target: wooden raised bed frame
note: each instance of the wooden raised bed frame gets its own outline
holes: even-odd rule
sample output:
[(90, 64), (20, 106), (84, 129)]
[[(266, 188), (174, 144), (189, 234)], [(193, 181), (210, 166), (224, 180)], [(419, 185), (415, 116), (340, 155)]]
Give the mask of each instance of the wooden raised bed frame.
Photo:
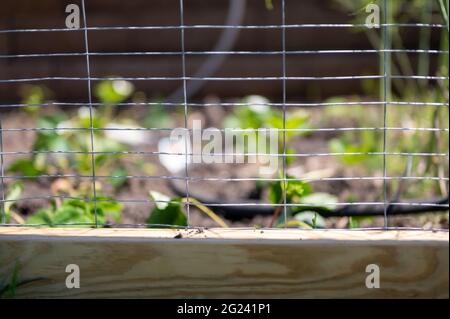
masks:
[[(19, 266), (19, 280), (34, 280), (17, 288), (17, 298), (196, 298), (201, 297), (218, 298), (222, 297), (241, 298), (449, 298), (449, 232), (411, 231), (322, 231), (237, 229), (186, 230), (118, 229), (54, 229), (3, 227), (0, 231), (0, 281), (11, 274), (15, 267)], [(80, 266), (81, 289), (66, 289), (65, 281), (68, 275), (65, 271), (67, 264), (76, 264)], [(381, 272), (381, 289), (368, 289), (365, 284), (368, 264), (378, 264)]]

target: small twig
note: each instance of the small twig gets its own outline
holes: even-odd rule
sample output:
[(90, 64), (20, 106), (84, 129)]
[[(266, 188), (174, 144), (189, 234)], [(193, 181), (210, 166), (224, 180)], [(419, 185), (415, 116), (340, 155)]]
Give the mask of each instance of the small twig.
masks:
[[(404, 191), (407, 181), (406, 179), (402, 179), (399, 181), (399, 185), (392, 199), (390, 200), (387, 213), (390, 214), (393, 208), (392, 203), (394, 202), (398, 202), (401, 196)], [(411, 175), (412, 165), (412, 157), (408, 157), (407, 164), (404, 171), (403, 176), (403, 177), (407, 177)]]
[(219, 225), (224, 228), (228, 228), (229, 227), (225, 221), (224, 221), (216, 214), (210, 209), (197, 200), (193, 198), (183, 198), (183, 202), (186, 203), (191, 203), (195, 205), (198, 209), (204, 213), (213, 220)]
[(20, 215), (15, 212), (11, 212), (11, 215), (10, 216), (16, 223), (21, 224), (26, 224), (26, 222)]
[[(269, 226), (269, 228), (273, 228), (274, 225), (279, 216), (280, 216), (281, 212), (282, 206), (278, 206), (275, 210), (270, 223)], [(281, 204), (280, 202), (279, 204)]]

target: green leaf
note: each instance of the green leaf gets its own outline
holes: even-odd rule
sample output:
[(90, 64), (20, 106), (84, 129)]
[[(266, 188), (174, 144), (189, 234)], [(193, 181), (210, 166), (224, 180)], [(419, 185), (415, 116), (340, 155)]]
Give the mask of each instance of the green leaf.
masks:
[(26, 85), (20, 88), (20, 94), (22, 98), (21, 103), (29, 105), (24, 108), (26, 112), (34, 113), (38, 112), (40, 108), (39, 105), (44, 103), (47, 97), (47, 88), (43, 86), (39, 85)]
[(11, 212), (12, 207), (16, 204), (18, 199), (20, 199), (20, 197), (23, 191), (23, 186), (21, 183), (17, 182), (13, 184), (9, 187), (9, 188), (5, 198), (4, 208), (6, 216), (6, 220), (9, 221), (12, 211)]
[(309, 225), (313, 228), (322, 228), (320, 229), (326, 228), (326, 223), (324, 218), (316, 212), (312, 211), (305, 211), (300, 213), (299, 213), (294, 216), (294, 220), (298, 221), (303, 222)]
[(269, 10), (273, 10), (274, 8), (272, 0), (265, 0), (265, 5), (268, 11)]
[[(97, 203), (98, 215), (107, 217), (108, 216), (112, 217), (116, 223), (119, 223), (121, 219), (121, 213), (123, 209), (123, 204), (119, 202), (115, 201), (115, 199), (111, 197), (98, 195), (97, 198)], [(89, 203), (91, 212), (95, 213), (94, 207), (94, 203)]]
[[(334, 139), (330, 141), (329, 146), (332, 153), (344, 154), (351, 153), (365, 153), (369, 151), (367, 147), (355, 145), (349, 143), (342, 139)], [(368, 159), (369, 155), (352, 155), (343, 155), (339, 156), (340, 160), (345, 164), (349, 166), (353, 165), (358, 164)]]
[[(299, 203), (300, 198), (307, 195), (312, 193), (312, 188), (308, 183), (301, 181), (286, 181), (286, 199), (287, 203)], [(278, 204), (284, 202), (284, 181), (279, 181), (272, 184), (269, 193), (269, 199), (272, 204)], [(293, 179), (294, 177), (288, 175), (286, 179)]]
[(127, 171), (125, 168), (118, 168), (114, 170), (113, 169), (112, 176), (114, 176), (117, 178), (113, 178), (110, 180), (113, 187), (117, 190), (121, 188), (127, 181), (128, 172)]
[[(291, 113), (287, 115), (286, 122), (286, 129), (289, 131), (286, 131), (286, 136), (288, 140), (296, 136), (301, 136), (306, 134), (304, 132), (292, 131), (288, 130), (296, 130), (300, 129), (305, 128), (308, 119), (308, 115), (298, 112), (294, 113)], [(278, 129), (283, 129), (283, 119), (282, 112), (273, 112), (269, 118), (267, 119), (267, 123), (270, 124), (270, 127)], [(282, 132), (279, 133), (282, 135)]]
[(26, 176), (35, 177), (41, 175), (45, 173), (43, 170), (38, 169), (35, 165), (34, 161), (31, 159), (19, 159), (15, 161), (9, 166), (9, 167), (8, 171), (14, 173), (20, 174)]
[[(66, 120), (67, 120), (67, 116), (63, 113), (62, 112), (58, 112), (51, 115), (45, 116), (40, 117), (37, 122), (38, 126), (44, 128), (55, 128), (59, 125), (58, 124)], [(40, 133), (45, 134), (50, 134), (54, 132), (50, 131), (43, 131)]]
[[(52, 227), (61, 224), (94, 224), (95, 222), (95, 206), (94, 202), (87, 202), (80, 200), (67, 200), (59, 207), (53, 206), (49, 208), (41, 210), (27, 219), (27, 224), (45, 224)], [(111, 216), (116, 222), (120, 222), (121, 211), (123, 206), (119, 203), (115, 202), (113, 198), (99, 195), (101, 196), (97, 196), (97, 220), (99, 224), (104, 224), (106, 221), (106, 216)], [(75, 227), (84, 227), (78, 225)], [(89, 225), (85, 227), (90, 227)]]
[(278, 204), (282, 201), (283, 197), (283, 188), (280, 182), (274, 182), (276, 183), (272, 183), (270, 188), (269, 195), (269, 201), (273, 204)]
[(77, 207), (76, 205), (72, 205), (73, 203), (68, 203), (59, 208), (52, 218), (52, 224), (61, 224), (78, 223), (76, 224), (83, 223), (93, 223), (94, 221), (92, 214), (88, 213), (81, 207)]
[(53, 225), (52, 214), (52, 210), (50, 209), (42, 209), (26, 219), (26, 224), (47, 225), (51, 226)]
[[(294, 203), (299, 202), (301, 198), (308, 195), (312, 193), (312, 189), (310, 185), (308, 183), (301, 181), (288, 181), (287, 183), (287, 187), (286, 194), (288, 203)], [(288, 176), (288, 178), (292, 178), (294, 177)]]
[[(180, 199), (172, 199), (160, 193), (154, 192), (150, 192), (150, 195), (153, 200), (158, 202), (155, 203), (156, 207), (152, 211), (147, 221), (148, 224), (153, 225), (166, 225), (183, 226), (187, 226), (187, 219), (185, 214), (183, 210), (183, 205)], [(150, 228), (154, 228), (151, 225)]]
[[(288, 166), (292, 164), (298, 158), (295, 156), (286, 156), (286, 165)], [(294, 148), (287, 146), (286, 150), (286, 154), (289, 155), (294, 155), (298, 153)]]
[(168, 110), (168, 109), (161, 105), (157, 105), (150, 108), (149, 113), (145, 120), (145, 123), (146, 127), (151, 128), (166, 128), (173, 127), (174, 124), (173, 119)]
[(330, 211), (336, 209), (336, 204), (338, 203), (338, 199), (336, 196), (326, 193), (312, 193), (314, 194), (307, 195), (301, 198), (300, 203), (305, 204), (311, 204), (314, 206), (309, 207), (308, 210), (316, 211), (319, 208), (323, 209), (330, 210)]
[(113, 104), (119, 103), (124, 101), (132, 95), (134, 91), (134, 87), (132, 83), (124, 80), (117, 80), (113, 81), (103, 81), (96, 86), (95, 91), (96, 96), (102, 103)]
[(19, 280), (19, 275), (20, 267), (18, 263), (16, 263), (12, 274), (10, 279), (8, 283), (0, 286), (0, 299), (4, 299), (4, 298), (8, 299), (15, 298), (16, 294), (16, 290), (19, 285), (20, 285)]

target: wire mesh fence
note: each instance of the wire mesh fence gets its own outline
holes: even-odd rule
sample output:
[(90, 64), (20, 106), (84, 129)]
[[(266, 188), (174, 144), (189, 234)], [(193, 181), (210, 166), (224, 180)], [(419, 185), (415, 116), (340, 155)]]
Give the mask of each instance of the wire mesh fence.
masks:
[[(203, 1), (179, 0), (171, 2), (174, 18), (166, 18), (169, 23), (158, 25), (151, 23), (157, 12), (149, 12), (147, 21), (141, 25), (90, 25), (90, 5), (98, 6), (101, 1), (82, 0), (67, 11), (67, 27), (5, 27), (0, 30), (0, 37), (7, 39), (0, 55), (1, 77), (5, 98), (0, 100), (1, 192), (2, 196), (1, 225), (124, 227), (243, 227), (350, 228), (354, 229), (402, 227), (409, 228), (448, 228), (448, 4), (438, 0), (429, 2), (383, 1), (350, 3), (334, 0), (326, 12), (343, 12), (347, 23), (301, 22), (293, 8), (298, 8), (298, 3), (288, 0), (257, 2), (271, 19), (249, 18), (248, 7), (256, 1), (233, 0), (224, 2), (229, 7), (225, 23), (197, 23), (192, 13), (200, 8), (203, 14), (208, 14), (208, 5)], [(45, 46), (37, 52), (20, 52), (9, 45), (23, 35), (38, 39), (45, 34), (77, 34), (77, 52), (53, 52)], [(148, 31), (152, 42), (162, 41), (161, 48), (154, 50), (116, 50), (114, 42), (121, 31), (131, 38)], [(298, 37), (333, 36), (341, 29), (343, 49), (298, 42)], [(35, 72), (43, 59), (84, 67), (68, 74)], [(54, 101), (48, 87), (80, 90), (80, 81), (85, 95), (84, 99)], [(205, 31), (215, 33), (213, 49), (191, 49)], [(246, 92), (245, 97), (223, 97), (214, 93), (226, 87)], [(172, 93), (156, 96), (153, 85), (176, 87)], [(178, 45), (178, 50), (165, 50), (162, 38), (167, 36)], [(258, 36), (250, 44), (238, 42), (247, 30)], [(276, 40), (266, 49), (259, 49), (269, 31)], [(362, 35), (369, 40), (363, 49), (350, 38)], [(15, 76), (23, 61), (33, 75)], [(116, 66), (115, 61), (130, 67), (132, 75), (109, 75), (130, 69)], [(348, 88), (346, 94), (320, 93), (333, 90), (340, 86)], [(20, 91), (21, 99), (6, 98), (6, 91)], [(101, 59), (112, 59), (105, 71), (97, 67)], [(232, 58), (244, 59), (232, 70), (227, 68)], [(113, 49), (93, 50), (103, 40)], [(355, 62), (355, 67), (339, 66), (342, 61)]]

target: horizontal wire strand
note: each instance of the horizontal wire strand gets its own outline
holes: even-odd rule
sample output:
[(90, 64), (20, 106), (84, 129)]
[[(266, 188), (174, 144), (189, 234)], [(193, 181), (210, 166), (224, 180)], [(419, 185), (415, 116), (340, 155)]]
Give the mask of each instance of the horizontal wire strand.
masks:
[[(391, 127), (387, 128), (377, 127), (371, 127), (367, 128), (364, 127), (360, 128), (315, 128), (293, 129), (264, 128), (252, 129), (229, 128), (223, 129), (213, 129), (215, 132), (246, 133), (256, 133), (261, 130), (275, 132), (307, 133), (326, 132), (326, 133), (333, 132), (344, 132), (367, 131), (385, 131), (383, 130), (402, 132), (441, 132), (448, 133), (450, 130), (446, 128), (403, 128)], [(176, 128), (146, 128), (142, 127), (136, 128), (113, 128), (115, 127), (97, 128), (67, 127), (58, 127), (56, 128), (0, 128), (0, 132), (64, 132), (68, 131), (70, 132), (97, 131), (101, 132), (116, 131), (141, 131), (145, 132), (152, 131), (172, 131)], [(189, 132), (194, 132), (192, 131), (201, 132), (210, 131), (211, 129), (203, 129), (199, 130), (182, 128), (177, 128), (177, 130)]]
[[(345, 80), (383, 79), (384, 75), (349, 75), (347, 76), (314, 76), (292, 77), (280, 77), (276, 76), (258, 77), (91, 77), (90, 81), (118, 81), (122, 80), (129, 81), (211, 81), (278, 81), (282, 80), (291, 81), (322, 81)], [(51, 81), (87, 81), (89, 78), (80, 77), (48, 76), (46, 77), (18, 78), (16, 79), (0, 79), (0, 83), (21, 83), (28, 82)], [(449, 77), (443, 76), (426, 76), (416, 75), (410, 76), (394, 75), (389, 78), (396, 79), (432, 80), (449, 80)]]
[[(383, 155), (392, 156), (405, 156), (418, 157), (422, 156), (427, 157), (449, 157), (449, 153), (436, 153), (428, 152), (430, 153), (419, 152), (415, 153), (411, 152), (360, 152), (326, 153), (313, 153), (291, 154), (263, 153), (219, 153), (207, 154), (211, 156), (255, 156), (278, 157), (314, 157), (337, 156), (349, 156), (374, 155), (385, 156)], [(89, 151), (4, 151), (1, 155), (24, 155), (51, 154), (55, 155), (59, 154), (63, 155), (67, 154), (102, 155), (154, 155), (191, 156), (201, 156), (206, 154), (197, 153), (164, 152), (153, 151), (124, 151), (120, 152), (106, 151), (97, 151), (93, 152)]]
[[(225, 178), (203, 177), (197, 177), (193, 176), (189, 177), (173, 176), (129, 175), (113, 175), (101, 176), (96, 176), (97, 179), (139, 179), (162, 180), (178, 180), (182, 181), (187, 180), (197, 182), (219, 181), (220, 182), (245, 182), (247, 181), (274, 182), (285, 181), (281, 178)], [(420, 177), (412, 176), (404, 177), (406, 176), (382, 177), (372, 177), (340, 177), (318, 178), (287, 178), (286, 181), (291, 182), (297, 181), (308, 182), (324, 182), (347, 181), (379, 181), (388, 180), (392, 181), (397, 180), (416, 180), (421, 181), (425, 180), (430, 181), (449, 181), (449, 178), (445, 177), (426, 177), (428, 176)], [(0, 178), (8, 179), (12, 180), (29, 179), (58, 178), (77, 178), (81, 179), (86, 178), (93, 178), (89, 175), (65, 174), (56, 174), (52, 175), (26, 176), (0, 176)]]
[[(437, 54), (448, 55), (450, 51), (440, 50), (403, 49), (379, 50), (370, 49), (366, 50), (305, 50), (285, 51), (287, 55), (320, 54), (318, 55), (339, 54), (377, 54), (385, 52), (394, 53), (405, 53), (428, 54)], [(283, 51), (186, 51), (185, 55), (264, 55), (282, 55)], [(147, 52), (93, 52), (88, 54), (91, 56), (177, 56), (182, 55), (182, 52), (176, 51), (171, 52), (159, 51), (151, 51)], [(0, 55), (0, 58), (6, 59), (11, 58), (31, 58), (54, 57), (81, 57), (86, 55), (86, 53), (41, 53), (19, 54), (6, 54)]]
[[(61, 28), (42, 28), (20, 29), (0, 29), (0, 33), (23, 33), (46, 32), (69, 32), (92, 31), (106, 31), (129, 30), (170, 30), (193, 29), (260, 29), (264, 30), (279, 29), (283, 28), (288, 29), (315, 28), (367, 28), (368, 24), (325, 24), (299, 24), (277, 25), (209, 25), (205, 24), (201, 25), (165, 25), (143, 26), (111, 26), (81, 27), (77, 29)], [(419, 28), (425, 28), (440, 29), (447, 28), (447, 25), (443, 24), (413, 23), (387, 23), (385, 24), (377, 24), (378, 27), (396, 27)]]
[[(317, 107), (340, 106), (381, 106), (385, 104), (379, 101), (360, 101), (358, 102), (337, 102), (307, 103), (286, 103), (286, 106), (291, 107)], [(62, 107), (75, 107), (86, 106), (89, 102), (53, 102), (49, 103), (33, 104), (28, 103), (12, 104), (0, 104), (0, 108), (10, 108), (33, 107), (49, 107), (53, 106)], [(247, 107), (250, 105), (259, 106), (282, 107), (283, 103), (226, 103), (222, 102), (214, 103), (194, 103), (190, 102), (187, 106), (194, 107), (215, 107), (219, 106), (224, 107)], [(127, 103), (118, 103), (111, 107), (148, 106), (156, 106), (179, 107), (183, 106), (181, 102), (129, 102)], [(448, 107), (450, 103), (432, 102), (406, 101), (392, 101), (387, 103), (388, 105), (409, 106), (417, 106), (432, 107), (436, 106), (441, 107)], [(92, 103), (93, 106), (111, 106), (111, 105), (104, 103)]]

